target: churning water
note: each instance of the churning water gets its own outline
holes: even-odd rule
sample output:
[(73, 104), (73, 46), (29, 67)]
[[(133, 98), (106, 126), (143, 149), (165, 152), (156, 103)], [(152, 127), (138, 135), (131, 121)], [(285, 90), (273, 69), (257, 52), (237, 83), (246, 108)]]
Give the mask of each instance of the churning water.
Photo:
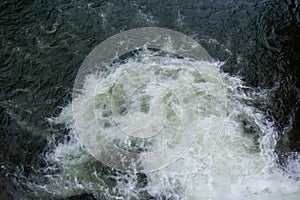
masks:
[[(125, 63), (111, 68), (106, 77), (89, 76), (85, 83), (83, 95), (77, 98), (78, 102), (72, 112), (71, 105), (67, 106), (56, 120), (60, 123), (65, 123), (70, 129), (72, 140), (60, 144), (49, 157), (50, 161), (57, 161), (62, 165), (64, 170), (62, 174), (56, 178), (51, 178), (50, 184), (43, 187), (55, 194), (70, 194), (77, 189), (86, 190), (109, 199), (141, 199), (144, 191), (157, 199), (271, 199), (278, 198), (297, 199), (300, 194), (300, 185), (298, 179), (299, 167), (296, 161), (290, 161), (290, 173), (285, 172), (278, 168), (275, 161), (276, 157), (274, 153), (277, 135), (270, 121), (266, 120), (263, 114), (245, 101), (256, 102), (267, 98), (267, 92), (262, 91), (258, 94), (251, 90), (245, 93), (242, 81), (236, 77), (232, 77), (220, 71), (220, 63), (194, 61), (169, 57), (155, 56), (146, 53), (137, 59), (129, 60)], [(89, 151), (106, 164), (125, 170), (117, 164), (122, 164), (122, 157), (112, 161), (121, 149), (128, 151), (136, 151), (128, 156), (134, 156), (140, 152), (147, 152), (137, 159), (129, 158), (125, 165), (132, 166), (133, 171), (129, 170), (125, 173), (118, 173), (112, 177), (116, 182), (110, 192), (105, 186), (97, 169), (92, 173), (82, 176), (84, 169), (95, 159), (84, 152), (79, 142), (86, 144)], [(75, 180), (80, 177), (72, 187), (65, 187), (66, 181), (60, 176), (69, 176)], [(140, 168), (146, 177), (147, 184), (141, 185), (139, 178), (136, 174)], [(78, 121), (75, 129), (73, 114)], [(91, 101), (95, 98), (95, 107)], [(244, 129), (251, 129), (251, 134)], [(114, 143), (117, 148), (109, 143)], [(74, 171), (79, 166), (83, 167)], [(99, 181), (94, 181), (97, 176)], [(80, 137), (75, 136), (79, 133)]]
[[(255, 3), (241, 1), (165, 2), (150, 3), (138, 1), (129, 3), (107, 2), (52, 2), (15, 3), (4, 1), (1, 5), (1, 36), (3, 36), (1, 50), (1, 127), (1, 199), (64, 199), (68, 198), (131, 199), (300, 199), (300, 159), (294, 115), (298, 100), (296, 62), (286, 55), (289, 47), (296, 52), (298, 47), (288, 44), (290, 35), (280, 35), (278, 26), (284, 24), (292, 32), (298, 15), (292, 8), (300, 6), (292, 2), (274, 4), (267, 1)], [(200, 60), (153, 49), (137, 49), (124, 56), (118, 55), (113, 62), (101, 68), (81, 76), (79, 68), (89, 62), (91, 55), (83, 62), (85, 55), (95, 46), (108, 37), (127, 29), (145, 26), (163, 26), (189, 33), (205, 47), (212, 57), (204, 51), (200, 53)], [(266, 15), (272, 13), (274, 24), (270, 25)], [(43, 20), (33, 20), (36, 15)], [(16, 36), (7, 36), (11, 32)], [(71, 100), (74, 81), (75, 85)]]

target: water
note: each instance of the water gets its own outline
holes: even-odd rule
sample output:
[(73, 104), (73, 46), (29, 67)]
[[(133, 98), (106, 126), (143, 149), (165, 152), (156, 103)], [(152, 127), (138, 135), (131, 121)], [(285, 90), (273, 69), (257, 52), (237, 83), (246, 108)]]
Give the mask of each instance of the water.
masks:
[[(299, 152), (298, 111), (298, 74), (299, 6), (297, 1), (276, 2), (264, 1), (251, 2), (243, 1), (189, 1), (181, 2), (161, 1), (153, 2), (133, 1), (129, 3), (119, 2), (54, 1), (50, 2), (37, 1), (26, 2), (2, 1), (1, 5), (1, 99), (1, 199), (40, 198), (53, 198), (58, 199), (86, 193), (94, 195), (97, 199), (197, 199), (201, 198), (230, 199), (297, 199), (299, 194)], [(159, 26), (180, 31), (194, 38), (209, 52), (212, 57), (226, 63), (190, 63), (181, 59), (164, 57), (158, 60), (168, 66), (177, 62), (177, 67), (198, 66), (208, 71), (208, 75), (221, 78), (217, 82), (206, 77), (204, 82), (213, 83), (226, 89), (226, 110), (224, 131), (209, 156), (202, 157), (197, 143), (176, 162), (158, 171), (133, 173), (113, 170), (103, 165), (81, 147), (70, 114), (72, 87), (78, 70), (85, 56), (98, 44), (108, 37), (125, 30), (145, 26)], [(220, 113), (214, 108), (224, 96), (212, 95), (210, 100), (199, 98), (207, 108), (206, 113)], [(143, 56), (151, 61), (140, 64), (134, 60), (129, 61), (131, 66), (140, 66), (140, 70), (146, 69), (156, 62), (150, 55)], [(153, 141), (149, 148), (159, 148), (159, 142), (168, 141), (168, 138), (160, 138)], [(106, 78), (116, 78), (118, 70), (130, 65), (125, 63), (120, 66)], [(97, 83), (97, 78), (91, 79), (89, 83)], [(175, 121), (169, 119), (170, 125)], [(174, 99), (172, 106), (177, 105)], [(83, 106), (82, 111), (88, 109)], [(174, 111), (176, 107), (169, 107)], [(175, 83), (180, 84), (176, 78)]]

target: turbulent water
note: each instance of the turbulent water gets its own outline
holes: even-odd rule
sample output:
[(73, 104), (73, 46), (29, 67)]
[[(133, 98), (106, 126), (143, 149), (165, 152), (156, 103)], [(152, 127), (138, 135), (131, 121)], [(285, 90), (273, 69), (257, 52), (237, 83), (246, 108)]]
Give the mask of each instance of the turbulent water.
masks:
[[(299, 105), (298, 76), (299, 5), (296, 1), (259, 1), (255, 2), (241, 1), (191, 1), (179, 2), (159, 1), (155, 2), (133, 1), (129, 2), (41, 1), (23, 2), (4, 1), (0, 3), (1, 67), (0, 72), (1, 90), (0, 98), (1, 128), (0, 137), (1, 199), (189, 199), (300, 199), (300, 166), (298, 118), (297, 109)], [(108, 66), (104, 74), (93, 73), (85, 77), (79, 95), (71, 99), (72, 90), (77, 71), (86, 55), (98, 44), (110, 36), (132, 28), (145, 26), (160, 26), (180, 31), (194, 38), (207, 50), (216, 61), (196, 60), (167, 54), (152, 50), (138, 51)], [(127, 152), (125, 159), (120, 159), (123, 152)]]
[[(83, 95), (72, 101), (78, 102), (72, 112), (71, 106), (67, 106), (55, 122), (64, 123), (70, 128), (71, 141), (61, 143), (49, 157), (50, 161), (56, 161), (62, 165), (63, 173), (57, 178), (51, 177), (50, 185), (44, 185), (46, 190), (53, 194), (62, 195), (71, 194), (76, 190), (90, 191), (98, 196), (103, 196), (107, 199), (141, 199), (145, 192), (157, 199), (272, 199), (277, 198), (298, 199), (300, 194), (299, 173), (299, 167), (296, 161), (289, 160), (290, 172), (285, 172), (278, 168), (275, 161), (276, 157), (274, 153), (277, 135), (272, 125), (260, 111), (251, 106), (249, 102), (262, 101), (267, 98), (268, 92), (261, 91), (257, 94), (249, 88), (245, 88), (239, 78), (220, 72), (220, 63), (213, 63), (166, 57), (157, 57), (147, 54), (139, 58), (111, 68), (105, 77), (89, 76), (85, 83)], [(91, 157), (85, 152), (80, 143), (86, 144), (86, 148), (97, 158), (105, 163), (121, 169), (121, 160), (111, 161), (120, 149), (135, 152), (129, 155), (140, 155), (137, 160), (132, 159), (128, 166), (133, 166), (132, 171), (125, 169), (126, 173), (120, 173), (113, 176), (116, 184), (109, 192), (104, 180), (96, 169), (93, 173), (83, 175), (81, 169), (73, 170), (81, 166), (89, 167), (89, 162), (95, 162), (95, 158)], [(68, 176), (76, 180), (73, 187), (64, 187), (66, 183), (60, 176)], [(147, 184), (141, 185), (139, 178), (136, 174), (140, 168), (146, 177)], [(78, 121), (75, 129), (73, 114)], [(95, 106), (90, 102), (95, 97)], [(243, 91), (249, 89), (248, 93)]]

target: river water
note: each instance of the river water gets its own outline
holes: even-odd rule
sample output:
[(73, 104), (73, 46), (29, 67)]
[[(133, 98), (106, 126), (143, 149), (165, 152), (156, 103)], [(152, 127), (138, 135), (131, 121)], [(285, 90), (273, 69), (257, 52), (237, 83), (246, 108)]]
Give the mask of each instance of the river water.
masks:
[[(3, 0), (0, 4), (0, 34), (1, 38), (0, 77), (0, 154), (1, 180), (0, 199), (299, 199), (300, 195), (300, 114), (299, 110), (300, 64), (300, 25), (299, 2), (293, 0), (255, 1), (235, 0), (171, 1), (31, 1)], [(72, 111), (72, 91), (76, 76), (82, 62), (93, 48), (109, 37), (127, 30), (142, 27), (162, 27), (178, 31), (191, 37), (204, 47), (215, 62), (199, 62), (163, 55), (157, 55), (153, 52), (143, 52), (111, 67), (107, 76), (98, 77), (96, 73), (87, 79), (81, 98), (87, 100), (95, 97), (100, 106), (107, 103), (98, 94), (109, 94), (112, 87), (117, 97), (127, 95), (117, 87), (124, 87), (120, 81), (126, 78), (126, 83), (137, 84), (148, 77), (154, 77), (165, 85), (181, 87), (183, 82), (198, 86), (199, 93), (188, 96), (190, 100), (185, 106), (193, 109), (185, 115), (180, 132), (184, 135), (190, 133), (191, 127), (200, 132), (206, 132), (206, 123), (212, 123), (215, 131), (219, 121), (224, 119), (225, 125), (220, 137), (207, 140), (196, 136), (193, 145), (178, 161), (157, 171), (127, 172), (112, 169), (95, 158), (82, 146), (72, 116), (84, 113), (80, 119), (87, 134), (95, 135), (94, 127), (88, 126), (90, 109), (88, 101)], [(178, 129), (177, 95), (166, 95), (167, 91), (150, 84), (135, 93), (137, 98), (146, 90), (154, 101), (146, 101), (144, 109), (151, 113), (158, 101), (163, 102), (170, 114), (165, 114), (166, 134)], [(198, 146), (203, 141), (216, 143), (209, 155), (201, 158)], [(119, 141), (118, 146), (127, 145), (126, 140), (109, 125), (103, 124), (113, 139)], [(171, 138), (167, 135), (153, 140), (147, 148), (158, 148)], [(202, 82), (215, 88), (209, 96), (201, 95)], [(99, 106), (97, 114), (109, 123), (109, 114), (103, 114), (106, 110)], [(88, 92), (89, 85), (98, 85), (96, 94)], [(129, 123), (125, 114), (118, 118), (120, 124)], [(156, 77), (156, 73), (153, 69), (165, 72), (163, 76)], [(188, 118), (198, 109), (201, 113), (195, 117)], [(200, 120), (200, 126), (193, 126), (194, 119)], [(191, 68), (199, 70), (201, 75), (195, 75)], [(165, 159), (171, 158), (172, 154), (165, 154)], [(221, 90), (227, 90), (225, 95), (219, 94)], [(161, 118), (151, 120), (159, 124)], [(96, 150), (100, 151), (105, 148), (100, 145)], [(151, 165), (160, 162), (152, 159)], [(172, 74), (172, 82), (167, 82)], [(130, 77), (140, 77), (139, 81)], [(146, 160), (144, 167), (150, 166)], [(130, 76), (123, 75), (125, 70)]]

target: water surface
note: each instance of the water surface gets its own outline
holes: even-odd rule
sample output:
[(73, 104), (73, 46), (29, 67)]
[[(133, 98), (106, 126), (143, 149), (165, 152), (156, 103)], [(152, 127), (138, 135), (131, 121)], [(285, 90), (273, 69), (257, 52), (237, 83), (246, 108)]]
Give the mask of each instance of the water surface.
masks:
[[(72, 89), (77, 72), (84, 59), (93, 48), (108, 37), (129, 29), (147, 26), (163, 27), (179, 31), (193, 37), (206, 49), (213, 58), (225, 62), (220, 71), (231, 76), (237, 76), (244, 81), (243, 85), (251, 87), (251, 91), (260, 92), (262, 97), (267, 92), (267, 99), (244, 103), (262, 112), (262, 119), (272, 124), (267, 126), (277, 136), (275, 148), (278, 157), (274, 162), (285, 171), (293, 174), (292, 179), (300, 179), (295, 174), (299, 173), (299, 158), (296, 152), (300, 150), (299, 115), (299, 59), (300, 55), (299, 38), (299, 1), (227, 1), (216, 0), (194, 1), (128, 1), (3, 1), (0, 4), (1, 65), (0, 72), (1, 91), (0, 95), (1, 129), (0, 139), (1, 145), (0, 153), (1, 173), (1, 194), (3, 199), (38, 198), (66, 198), (84, 193), (94, 194), (95, 198), (106, 198), (99, 196), (98, 187), (88, 189), (85, 184), (81, 189), (75, 180), (82, 181), (86, 175), (82, 171), (81, 165), (74, 163), (78, 168), (68, 176), (61, 176), (60, 161), (54, 162), (48, 157), (72, 140), (73, 136), (64, 124), (52, 124), (48, 118), (58, 117), (62, 109), (70, 105)], [(89, 170), (87, 174), (95, 173), (103, 175), (100, 180), (103, 190), (114, 186), (116, 173), (96, 162), (87, 154), (79, 151), (74, 160), (81, 158)], [(42, 188), (54, 177), (70, 183), (68, 192), (60, 193), (59, 188), (48, 191)], [(161, 192), (161, 196), (149, 190), (138, 194), (147, 198), (168, 198), (176, 198), (177, 191)], [(125, 180), (141, 180), (138, 182), (148, 185), (144, 173)], [(242, 132), (255, 136), (255, 130), (246, 123)], [(122, 186), (117, 186), (120, 190), (118, 195), (126, 199), (121, 190)], [(65, 158), (62, 163), (68, 164), (66, 160), (73, 160)], [(100, 181), (96, 178), (90, 182)], [(293, 167), (289, 164), (292, 159)], [(76, 148), (76, 143), (72, 146)]]

